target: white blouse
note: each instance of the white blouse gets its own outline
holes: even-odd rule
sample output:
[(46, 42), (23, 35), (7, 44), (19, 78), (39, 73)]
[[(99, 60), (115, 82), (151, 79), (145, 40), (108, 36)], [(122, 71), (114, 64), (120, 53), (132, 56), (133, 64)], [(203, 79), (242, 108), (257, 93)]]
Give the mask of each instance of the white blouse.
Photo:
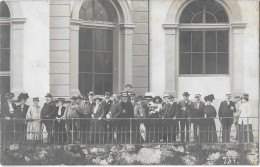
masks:
[(242, 103), (239, 108), (240, 112), (241, 112), (239, 117), (238, 124), (242, 124), (242, 121), (244, 125), (251, 124), (252, 124), (252, 122), (251, 118), (247, 118), (250, 117), (252, 117), (252, 113), (251, 106), (247, 101), (246, 103)]

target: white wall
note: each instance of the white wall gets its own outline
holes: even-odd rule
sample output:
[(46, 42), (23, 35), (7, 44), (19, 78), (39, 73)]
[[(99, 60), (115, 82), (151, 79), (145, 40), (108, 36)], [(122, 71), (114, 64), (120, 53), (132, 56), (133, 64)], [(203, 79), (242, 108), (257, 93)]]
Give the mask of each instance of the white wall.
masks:
[[(49, 1), (20, 1), (21, 6), (23, 14), (26, 19), (24, 26), (24, 69), (24, 88), (25, 92), (29, 93), (30, 97), (43, 97), (49, 90), (49, 62), (50, 50), (49, 44), (50, 40), (49, 36)], [(30, 100), (27, 102), (30, 103)]]

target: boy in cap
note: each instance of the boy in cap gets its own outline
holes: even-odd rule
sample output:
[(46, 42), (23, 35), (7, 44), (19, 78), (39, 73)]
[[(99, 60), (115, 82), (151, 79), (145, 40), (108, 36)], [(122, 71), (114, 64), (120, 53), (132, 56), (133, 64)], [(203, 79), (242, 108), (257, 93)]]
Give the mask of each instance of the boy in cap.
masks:
[(185, 140), (185, 127), (186, 129), (186, 142), (189, 142), (189, 136), (190, 124), (190, 120), (194, 106), (193, 108), (193, 104), (189, 99), (190, 94), (187, 92), (185, 92), (181, 95), (183, 95), (183, 100), (181, 100), (178, 104), (179, 108), (177, 116), (178, 118), (182, 118), (184, 119), (180, 119), (181, 133), (181, 142), (184, 142)]
[(43, 109), (42, 107), (41, 118), (43, 119), (42, 122), (46, 127), (47, 132), (51, 135), (48, 135), (48, 141), (51, 141), (52, 143), (52, 134), (51, 134), (53, 129), (54, 121), (51, 119), (54, 119), (54, 115), (56, 107), (54, 102), (52, 100), (52, 95), (49, 93), (48, 93), (45, 95), (46, 101), (44, 104)]
[(201, 101), (201, 96), (200, 94), (196, 94), (195, 97), (195, 102), (194, 100), (193, 105), (194, 108), (193, 109), (192, 118), (191, 122), (193, 123), (194, 139), (196, 142), (198, 139), (198, 134), (197, 130), (200, 124), (201, 120), (200, 118), (203, 118), (203, 114), (205, 106), (205, 103)]
[(230, 142), (230, 135), (231, 127), (233, 123), (233, 113), (235, 113), (236, 112), (235, 103), (231, 101), (231, 94), (226, 94), (226, 100), (221, 102), (218, 113), (220, 121), (222, 125), (222, 142)]

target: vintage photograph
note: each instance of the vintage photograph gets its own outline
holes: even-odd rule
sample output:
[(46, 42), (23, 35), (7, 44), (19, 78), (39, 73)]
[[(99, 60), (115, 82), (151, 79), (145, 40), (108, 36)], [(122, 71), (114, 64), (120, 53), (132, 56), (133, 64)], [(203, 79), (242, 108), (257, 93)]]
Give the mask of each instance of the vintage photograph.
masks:
[(148, 165), (259, 165), (259, 145), (260, 77), (259, 58), (260, 4), (259, 0), (0, 0), (0, 165), (9, 165)]

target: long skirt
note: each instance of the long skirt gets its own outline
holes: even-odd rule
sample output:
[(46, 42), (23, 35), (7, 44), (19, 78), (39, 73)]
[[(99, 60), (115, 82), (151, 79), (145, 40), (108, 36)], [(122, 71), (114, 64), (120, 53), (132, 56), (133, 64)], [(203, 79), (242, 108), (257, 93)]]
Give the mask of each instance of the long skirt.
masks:
[(35, 121), (28, 122), (27, 127), (27, 140), (41, 140), (41, 136), (42, 134), (41, 129), (41, 125), (40, 121), (37, 120)]
[(239, 123), (238, 130), (238, 138), (240, 143), (251, 142), (253, 142), (253, 135), (252, 128), (252, 124), (246, 124), (248, 125), (240, 124)]
[(217, 138), (216, 127), (214, 119), (205, 119), (203, 120), (202, 118), (200, 126), (199, 138), (199, 142), (202, 143), (213, 143), (217, 142)]

